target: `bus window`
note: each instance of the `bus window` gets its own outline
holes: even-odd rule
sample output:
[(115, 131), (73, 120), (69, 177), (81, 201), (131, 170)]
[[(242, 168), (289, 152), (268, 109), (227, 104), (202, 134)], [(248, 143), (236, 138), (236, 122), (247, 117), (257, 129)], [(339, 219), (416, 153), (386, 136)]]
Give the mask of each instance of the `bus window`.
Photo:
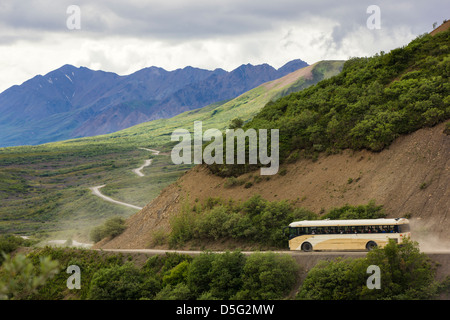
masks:
[(359, 226), (355, 227), (355, 233), (365, 233), (364, 228), (364, 226)]
[(310, 234), (311, 232), (310, 227), (303, 227), (298, 229), (300, 229), (299, 235), (301, 235)]
[(328, 227), (328, 233), (331, 234), (335, 234), (339, 233), (338, 231), (338, 227), (332, 226), (330, 227)]

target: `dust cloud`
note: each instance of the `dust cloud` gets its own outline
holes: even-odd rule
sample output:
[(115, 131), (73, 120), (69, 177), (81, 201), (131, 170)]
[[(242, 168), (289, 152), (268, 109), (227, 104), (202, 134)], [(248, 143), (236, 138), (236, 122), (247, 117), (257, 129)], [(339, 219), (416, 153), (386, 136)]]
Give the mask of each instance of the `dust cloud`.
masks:
[(450, 242), (448, 237), (442, 237), (437, 234), (433, 233), (432, 228), (429, 221), (425, 221), (419, 218), (409, 219), (410, 223), (411, 231), (411, 240), (418, 242), (420, 251), (428, 253), (439, 252), (446, 252), (450, 253)]

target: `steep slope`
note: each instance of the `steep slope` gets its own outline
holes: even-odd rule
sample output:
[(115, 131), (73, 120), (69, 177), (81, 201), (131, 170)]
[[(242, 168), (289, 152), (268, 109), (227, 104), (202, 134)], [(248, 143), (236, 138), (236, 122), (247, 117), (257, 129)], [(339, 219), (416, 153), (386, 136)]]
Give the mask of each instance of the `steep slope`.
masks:
[(70, 65), (66, 65), (43, 76), (39, 75), (18, 86), (13, 86), (0, 94), (0, 146), (8, 146), (26, 144), (37, 144), (70, 138), (90, 136), (114, 132), (147, 121), (162, 118), (168, 118), (185, 111), (199, 108), (216, 102), (233, 98), (265, 82), (276, 79), (307, 65), (302, 60), (294, 60), (277, 70), (266, 64), (254, 66), (244, 65), (230, 72), (219, 69), (213, 71), (190, 67), (169, 71), (155, 67), (146, 68), (126, 76), (120, 76), (111, 72), (95, 71), (83, 67), (79, 68)]
[(450, 28), (450, 20), (444, 20), (442, 24), (431, 32), (430, 31), (430, 35), (434, 36), (434, 35), (447, 30)]
[[(366, 204), (373, 199), (379, 204), (383, 205), (389, 217), (410, 216), (413, 223), (412, 227), (416, 237), (424, 235), (437, 235), (445, 244), (450, 238), (448, 231), (450, 224), (450, 136), (443, 133), (445, 123), (431, 128), (421, 129), (412, 134), (398, 138), (390, 147), (379, 153), (347, 150), (341, 154), (327, 156), (323, 155), (316, 162), (305, 159), (282, 167), (286, 170), (286, 175), (278, 175), (254, 184), (250, 189), (243, 185), (230, 188), (224, 186), (226, 179), (214, 175), (204, 166), (195, 167), (184, 175), (175, 183), (163, 190), (159, 196), (127, 221), (128, 228), (123, 234), (110, 241), (105, 240), (96, 246), (103, 248), (147, 248), (152, 247), (153, 236), (162, 230), (166, 232), (170, 230), (170, 217), (178, 213), (185, 204), (201, 203), (210, 197), (219, 197), (224, 199), (245, 200), (258, 193), (267, 200), (290, 200), (297, 206), (313, 210), (317, 213), (348, 204), (356, 205)], [(248, 181), (255, 181), (251, 172), (238, 178)]]

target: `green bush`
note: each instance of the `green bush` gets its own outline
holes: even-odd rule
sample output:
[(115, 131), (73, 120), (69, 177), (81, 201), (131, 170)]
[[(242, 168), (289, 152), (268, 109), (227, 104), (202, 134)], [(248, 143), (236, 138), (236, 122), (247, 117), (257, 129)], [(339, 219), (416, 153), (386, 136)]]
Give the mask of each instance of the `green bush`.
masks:
[(225, 252), (225, 253), (216, 255), (211, 264), (211, 276), (210, 291), (211, 295), (220, 299), (225, 300), (229, 299), (235, 295), (241, 288), (242, 284), (242, 280), (241, 276), (244, 264), (245, 264), (245, 256), (240, 252), (237, 251), (233, 252)]
[(121, 234), (126, 228), (124, 219), (120, 217), (112, 217), (106, 221), (103, 225), (96, 227), (91, 230), (90, 237), (92, 241), (97, 242), (107, 237), (111, 237), (113, 238)]
[(243, 126), (244, 122), (241, 118), (234, 118), (231, 122), (229, 126), (229, 129), (234, 129), (241, 128)]
[(184, 283), (186, 282), (189, 269), (190, 265), (189, 261), (185, 260), (184, 260), (176, 266), (171, 269), (168, 273), (164, 275), (162, 280), (163, 282), (163, 286), (170, 285), (175, 285), (182, 282)]
[(98, 270), (93, 276), (91, 281), (88, 299), (95, 300), (136, 300), (142, 298), (152, 298), (160, 289), (159, 283), (156, 279), (146, 278), (144, 276), (137, 267), (130, 263), (126, 264), (121, 266), (118, 265)]
[(213, 260), (215, 259), (215, 255), (210, 253), (202, 253), (193, 260), (190, 266), (187, 276), (187, 284), (191, 292), (192, 292), (197, 296), (199, 296), (206, 292), (210, 291), (211, 275), (210, 271), (211, 269)]
[[(64, 299), (67, 293), (71, 299), (87, 299), (90, 287), (90, 283), (94, 274), (101, 269), (106, 269), (123, 264), (121, 254), (107, 255), (95, 250), (68, 248), (43, 247), (32, 251), (27, 256), (35, 266), (40, 265), (40, 256), (48, 256), (53, 260), (59, 261), (60, 265), (64, 270), (45, 283), (47, 284), (26, 299), (39, 300), (59, 300)], [(81, 290), (68, 290), (66, 286), (66, 282), (69, 276), (65, 270), (69, 265), (75, 265), (79, 266), (82, 274), (81, 279)]]
[[(442, 285), (435, 281), (435, 270), (431, 261), (425, 254), (420, 252), (417, 243), (406, 240), (401, 246), (391, 241), (383, 248), (378, 248), (369, 252), (365, 258), (355, 259), (337, 259), (333, 261), (322, 261), (309, 271), (298, 293), (297, 298), (302, 299), (327, 300), (387, 299), (431, 299), (436, 297)], [(368, 278), (367, 269), (371, 265), (379, 266), (381, 274), (381, 282), (380, 289), (368, 289), (366, 282)]]
[(3, 235), (0, 235), (0, 265), (2, 264), (4, 260), (4, 255), (1, 253), (8, 254), (14, 251), (18, 248), (22, 246), (27, 246), (31, 244), (31, 242), (20, 237), (12, 235), (7, 234)]
[(298, 271), (299, 267), (295, 261), (291, 256), (272, 253), (252, 253), (246, 260), (242, 274), (242, 289), (237, 293), (236, 298), (247, 300), (257, 300), (280, 299), (288, 295), (296, 283), (298, 276)]
[(189, 300), (193, 299), (193, 296), (188, 287), (185, 283), (179, 283), (175, 285), (168, 285), (166, 286), (156, 295), (155, 300)]
[(4, 254), (4, 262), (0, 274), (0, 300), (20, 300), (25, 299), (36, 292), (38, 288), (44, 286), (48, 280), (55, 276), (59, 271), (59, 262), (51, 259), (49, 256), (43, 256), (39, 257), (39, 266), (34, 266), (32, 260), (20, 253), (13, 257)]
[(224, 187), (227, 188), (229, 188), (237, 186), (240, 186), (244, 184), (245, 182), (244, 180), (236, 178), (237, 177), (228, 177), (224, 183)]
[(347, 219), (374, 219), (387, 217), (382, 205), (376, 205), (374, 200), (372, 200), (366, 205), (352, 206), (348, 205), (338, 208), (331, 209), (329, 212), (322, 216), (322, 219), (340, 220)]
[(450, 122), (446, 123), (443, 133), (447, 135), (450, 135)]
[(361, 260), (353, 259), (349, 258), (344, 260), (339, 257), (333, 261), (327, 261), (323, 260), (318, 262), (308, 273), (297, 296), (298, 299), (315, 300), (354, 300), (358, 299), (358, 293), (367, 278), (367, 274), (363, 273), (360, 264)]

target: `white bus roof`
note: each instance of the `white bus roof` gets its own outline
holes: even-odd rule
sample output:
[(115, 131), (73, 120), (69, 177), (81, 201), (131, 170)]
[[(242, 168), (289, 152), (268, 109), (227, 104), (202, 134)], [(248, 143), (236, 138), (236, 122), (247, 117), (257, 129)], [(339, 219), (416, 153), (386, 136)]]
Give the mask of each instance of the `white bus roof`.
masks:
[(332, 226), (351, 226), (374, 225), (390, 225), (407, 224), (410, 222), (404, 218), (388, 219), (384, 218), (377, 219), (363, 219), (341, 220), (305, 220), (293, 222), (288, 227), (311, 227)]

